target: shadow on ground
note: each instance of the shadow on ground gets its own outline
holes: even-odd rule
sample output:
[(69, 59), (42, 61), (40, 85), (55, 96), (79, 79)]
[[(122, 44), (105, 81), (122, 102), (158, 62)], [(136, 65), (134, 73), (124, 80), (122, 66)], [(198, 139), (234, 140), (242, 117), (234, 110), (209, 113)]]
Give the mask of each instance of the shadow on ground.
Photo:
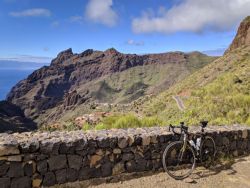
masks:
[(235, 163), (242, 162), (246, 161), (247, 160), (243, 158), (245, 157), (243, 156), (236, 159), (232, 158), (218, 160), (214, 165), (207, 168), (200, 166), (197, 167), (195, 172), (192, 175), (192, 179), (196, 180), (198, 179), (205, 178), (210, 176), (214, 176), (224, 171), (229, 175), (233, 175), (237, 174), (237, 170), (235, 170), (233, 166)]
[[(176, 188), (185, 185), (185, 187), (193, 187), (195, 183), (197, 187), (204, 187), (203, 185), (216, 179), (217, 181), (217, 176), (221, 177), (225, 175), (237, 176), (237, 170), (233, 167), (238, 163), (243, 163), (247, 160), (243, 157), (235, 159), (225, 160), (218, 161), (213, 167), (207, 168), (198, 165), (194, 172), (189, 178), (182, 180), (175, 180), (169, 176), (161, 170), (156, 172), (148, 172), (126, 173), (112, 177), (93, 179), (79, 182), (75, 183), (61, 185), (56, 187), (64, 188), (81, 187), (96, 187), (94, 186), (101, 187), (127, 187), (128, 183), (130, 187), (141, 185), (138, 187), (152, 187), (152, 185), (156, 188), (161, 186), (162, 184), (172, 187), (176, 184)], [(152, 184), (145, 184), (147, 182)]]

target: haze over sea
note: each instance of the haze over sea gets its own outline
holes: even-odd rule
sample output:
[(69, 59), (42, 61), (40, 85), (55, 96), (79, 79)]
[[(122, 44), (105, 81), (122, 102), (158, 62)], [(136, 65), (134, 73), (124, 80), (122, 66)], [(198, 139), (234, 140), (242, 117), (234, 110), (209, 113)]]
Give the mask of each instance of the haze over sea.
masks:
[(37, 69), (45, 65), (47, 65), (47, 63), (40, 63), (26, 62), (8, 61), (4, 60), (0, 60), (0, 100), (4, 100), (11, 89), (16, 84), (23, 79), (24, 79), (30, 74)]

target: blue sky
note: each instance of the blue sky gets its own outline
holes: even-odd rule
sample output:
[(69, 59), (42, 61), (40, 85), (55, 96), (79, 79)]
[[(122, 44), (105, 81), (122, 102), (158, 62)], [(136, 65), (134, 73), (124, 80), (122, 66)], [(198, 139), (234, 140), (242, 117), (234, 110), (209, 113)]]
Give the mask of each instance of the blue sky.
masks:
[(76, 54), (90, 48), (100, 50), (104, 50), (111, 47), (116, 48), (119, 52), (140, 54), (172, 51), (195, 51), (193, 50), (205, 51), (212, 53), (222, 53), (225, 48), (229, 45), (235, 35), (238, 24), (242, 19), (250, 13), (250, 0), (207, 0), (205, 1), (197, 0), (89, 0), (0, 0), (0, 59), (13, 59), (23, 61), (30, 61), (45, 62), (49, 61), (51, 57), (55, 57), (58, 52), (71, 47)]

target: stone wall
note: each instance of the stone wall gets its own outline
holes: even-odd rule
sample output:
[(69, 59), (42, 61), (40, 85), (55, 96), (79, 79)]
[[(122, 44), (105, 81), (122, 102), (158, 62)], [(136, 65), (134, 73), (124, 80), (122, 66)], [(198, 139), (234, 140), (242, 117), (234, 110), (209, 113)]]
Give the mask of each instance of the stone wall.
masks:
[[(105, 177), (127, 172), (156, 171), (162, 168), (161, 158), (163, 151), (169, 142), (178, 139), (168, 131), (168, 127), (156, 127), (152, 128), (122, 129), (113, 130), (93, 131), (85, 132), (81, 131), (65, 132), (43, 132), (12, 134), (0, 134), (0, 188), (22, 188), (48, 186), (92, 178)], [(226, 145), (230, 153), (236, 156), (246, 154), (250, 152), (250, 129), (242, 126), (232, 126), (228, 127), (213, 127), (207, 128), (207, 133), (215, 138), (218, 151), (222, 153)], [(192, 126), (189, 131), (194, 135), (200, 130)]]

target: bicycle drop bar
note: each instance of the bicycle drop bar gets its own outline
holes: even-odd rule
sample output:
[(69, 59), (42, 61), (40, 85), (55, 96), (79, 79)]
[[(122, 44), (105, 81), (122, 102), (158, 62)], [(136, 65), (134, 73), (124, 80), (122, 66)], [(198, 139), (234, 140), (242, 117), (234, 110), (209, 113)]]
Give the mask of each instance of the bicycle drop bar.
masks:
[[(188, 128), (189, 127), (185, 126), (184, 125), (182, 122), (180, 126), (173, 126), (171, 123), (169, 126), (169, 131), (172, 131), (174, 134), (181, 135), (182, 132), (188, 133)], [(181, 133), (177, 133), (175, 130), (175, 128), (179, 128), (181, 131)]]

